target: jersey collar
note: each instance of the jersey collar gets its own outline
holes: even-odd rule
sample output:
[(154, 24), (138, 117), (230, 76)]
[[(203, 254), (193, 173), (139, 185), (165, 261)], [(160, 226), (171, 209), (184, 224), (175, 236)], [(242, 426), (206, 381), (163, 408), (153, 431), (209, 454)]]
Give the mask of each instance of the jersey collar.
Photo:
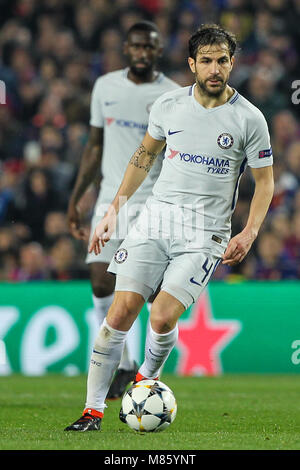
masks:
[(239, 97), (239, 93), (233, 87), (234, 93), (232, 97), (225, 103), (222, 105), (212, 108), (206, 108), (199, 103), (196, 99), (194, 95), (196, 83), (195, 83), (189, 87), (189, 96), (191, 96), (194, 105), (205, 112), (213, 112), (217, 110), (221, 109), (225, 106), (231, 105), (235, 103)]
[(123, 69), (123, 78), (127, 83), (132, 85), (133, 86), (142, 86), (154, 84), (159, 83), (161, 82), (163, 78), (163, 74), (161, 72), (157, 71), (157, 75), (154, 81), (150, 82), (147, 82), (139, 84), (134, 83), (133, 81), (128, 78), (129, 67), (125, 67), (127, 68)]

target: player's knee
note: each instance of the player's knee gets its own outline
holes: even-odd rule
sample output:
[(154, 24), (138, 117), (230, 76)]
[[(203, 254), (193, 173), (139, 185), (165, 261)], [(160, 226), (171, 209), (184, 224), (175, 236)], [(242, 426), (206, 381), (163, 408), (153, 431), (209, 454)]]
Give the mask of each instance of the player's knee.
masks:
[(141, 308), (143, 303), (137, 294), (129, 292), (124, 292), (115, 294), (114, 300), (108, 312), (107, 316), (107, 320), (109, 324), (112, 328), (119, 329), (129, 329), (136, 318)]
[[(165, 291), (161, 291), (153, 303), (151, 309), (150, 319), (152, 328), (156, 333), (163, 334), (167, 333), (174, 329), (176, 326), (178, 319), (184, 311), (185, 309), (184, 305), (173, 295)], [(176, 288), (177, 290), (180, 288)]]
[(92, 283), (92, 289), (94, 296), (98, 298), (102, 298), (110, 296), (113, 292), (114, 289), (110, 286), (97, 283)]
[(152, 306), (151, 311), (150, 319), (152, 328), (156, 333), (160, 334), (164, 334), (169, 332), (175, 328), (177, 321), (177, 317), (173, 309), (169, 308), (165, 308), (163, 309), (158, 305), (154, 303)]

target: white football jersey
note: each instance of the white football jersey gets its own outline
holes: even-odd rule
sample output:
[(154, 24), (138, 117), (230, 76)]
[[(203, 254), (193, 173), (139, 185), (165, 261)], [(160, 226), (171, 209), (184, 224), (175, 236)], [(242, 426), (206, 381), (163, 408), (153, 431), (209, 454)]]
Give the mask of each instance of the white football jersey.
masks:
[[(159, 73), (155, 81), (150, 83), (136, 84), (127, 78), (128, 68), (103, 75), (96, 80), (92, 93), (90, 125), (99, 128), (104, 128), (104, 143), (102, 156), (101, 171), (102, 178), (100, 191), (96, 207), (100, 204), (108, 204), (112, 202), (118, 190), (130, 159), (141, 143), (147, 129), (150, 110), (156, 99), (166, 92), (180, 87), (175, 82), (166, 77), (163, 73)], [(130, 204), (137, 203), (144, 203), (149, 195), (161, 169), (162, 161), (162, 155), (154, 164), (145, 181), (129, 201)]]
[(155, 140), (166, 140), (165, 155), (161, 172), (153, 188), (153, 196), (149, 201), (160, 201), (182, 207), (189, 207), (192, 211), (201, 213), (203, 220), (203, 227), (207, 239), (219, 239), (218, 243), (226, 246), (231, 234), (231, 217), (237, 203), (239, 182), (247, 164), (254, 169), (272, 165), (273, 161), (269, 134), (265, 118), (258, 109), (236, 91), (228, 102), (220, 106), (208, 109), (203, 106), (194, 98), (194, 85), (166, 93), (155, 102), (151, 110), (148, 131)]

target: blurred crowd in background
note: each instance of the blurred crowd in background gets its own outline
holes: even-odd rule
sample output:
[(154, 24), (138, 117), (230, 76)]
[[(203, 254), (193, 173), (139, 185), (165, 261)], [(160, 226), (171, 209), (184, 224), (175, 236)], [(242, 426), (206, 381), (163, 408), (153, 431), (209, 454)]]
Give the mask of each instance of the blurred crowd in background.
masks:
[[(164, 40), (164, 55), (159, 64), (160, 70), (183, 86), (193, 83), (193, 77), (187, 67), (188, 39), (201, 23), (218, 23), (236, 34), (240, 47), (229, 83), (262, 111), (266, 117), (271, 135), (274, 158), (275, 192), (269, 213), (251, 252), (239, 266), (230, 268), (219, 265), (214, 278), (229, 280), (243, 279), (275, 280), (300, 278), (300, 157), (299, 94), (294, 87), (300, 80), (300, 54), (296, 47), (300, 42), (300, 0), (60, 0), (0, 0), (0, 79), (6, 88), (6, 102), (0, 104), (0, 280), (8, 281), (88, 279), (89, 275), (84, 261), (86, 248), (83, 242), (75, 241), (69, 234), (66, 218), (67, 205), (89, 129), (89, 105), (92, 86), (98, 76), (125, 67), (122, 47), (126, 31), (132, 24), (141, 19), (150, 19), (158, 25)], [(248, 169), (241, 180), (239, 201), (233, 219), (233, 234), (237, 233), (245, 224), (254, 187), (251, 173)], [(92, 211), (97, 189), (90, 188), (80, 205), (87, 216), (87, 224)]]

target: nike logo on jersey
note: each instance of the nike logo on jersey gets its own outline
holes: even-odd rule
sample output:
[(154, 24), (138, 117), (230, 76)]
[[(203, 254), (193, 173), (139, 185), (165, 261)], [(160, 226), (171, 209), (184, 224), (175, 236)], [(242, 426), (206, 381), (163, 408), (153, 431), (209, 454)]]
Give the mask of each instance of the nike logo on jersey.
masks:
[(115, 101), (107, 101), (103, 104), (105, 104), (105, 106), (110, 106), (118, 103)]
[(169, 136), (175, 134), (182, 132), (183, 132), (183, 130), (173, 131), (172, 132), (169, 128), (168, 134)]
[(194, 277), (192, 277), (191, 279), (190, 277), (190, 282), (197, 285), (201, 286), (203, 285), (199, 283), (194, 280)]

